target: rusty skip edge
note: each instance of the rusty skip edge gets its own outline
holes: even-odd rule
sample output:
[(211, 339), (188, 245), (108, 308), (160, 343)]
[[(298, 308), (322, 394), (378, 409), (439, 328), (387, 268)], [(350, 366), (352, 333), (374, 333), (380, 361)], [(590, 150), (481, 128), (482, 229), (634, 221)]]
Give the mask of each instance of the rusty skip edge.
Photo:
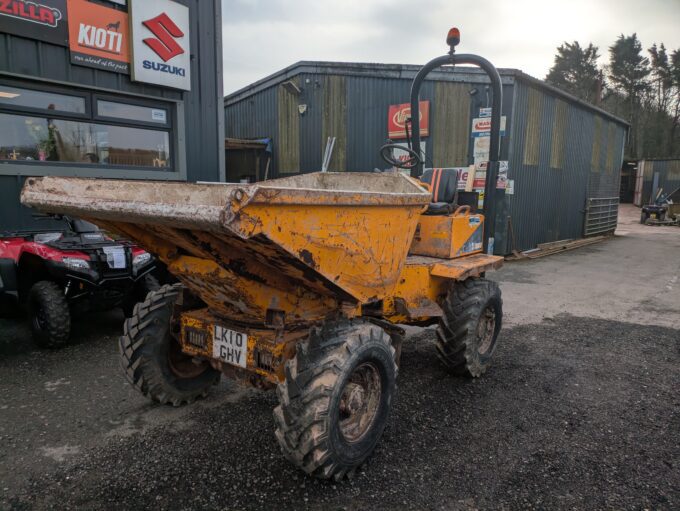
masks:
[(46, 212), (118, 222), (153, 224), (218, 232), (226, 228), (235, 233), (230, 227), (240, 210), (251, 204), (339, 206), (425, 206), (430, 200), (429, 192), (415, 183), (412, 192), (369, 191), (308, 188), (292, 188), (277, 186), (221, 184), (217, 186), (174, 182), (149, 182), (47, 176), (27, 179), (21, 193), (21, 204)]

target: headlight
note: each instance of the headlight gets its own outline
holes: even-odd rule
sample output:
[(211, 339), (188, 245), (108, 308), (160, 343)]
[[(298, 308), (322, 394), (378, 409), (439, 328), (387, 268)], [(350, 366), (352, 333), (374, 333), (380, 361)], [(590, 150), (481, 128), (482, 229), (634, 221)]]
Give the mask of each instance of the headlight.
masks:
[(75, 270), (89, 270), (90, 266), (88, 261), (82, 259), (70, 257), (63, 257), (62, 260), (63, 264), (69, 268)]
[(143, 252), (133, 257), (133, 259), (132, 263), (134, 268), (137, 268), (142, 266), (150, 262), (152, 257), (150, 253), (146, 252)]

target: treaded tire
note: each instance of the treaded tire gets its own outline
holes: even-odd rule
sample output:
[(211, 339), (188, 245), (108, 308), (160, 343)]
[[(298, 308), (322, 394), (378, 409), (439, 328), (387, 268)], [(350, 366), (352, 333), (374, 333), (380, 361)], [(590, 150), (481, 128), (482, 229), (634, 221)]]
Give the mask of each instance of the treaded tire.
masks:
[[(437, 329), (437, 340), (436, 345), (438, 357), (449, 371), (454, 374), (471, 377), (479, 377), (487, 370), (497, 343), (497, 338), (502, 325), (502, 305), (501, 292), (497, 283), (481, 278), (471, 278), (461, 282), (455, 282), (442, 306), (444, 314)], [(488, 313), (493, 314), (493, 324), (487, 321)]]
[[(397, 368), (394, 349), (386, 332), (381, 328), (368, 322), (355, 320), (339, 322), (312, 329), (308, 342), (298, 345), (296, 356), (287, 362), (285, 368), (285, 381), (276, 388), (280, 404), (275, 409), (276, 437), (286, 458), (307, 473), (320, 478), (340, 480), (346, 475), (351, 477), (372, 453), (384, 430), (396, 387)], [(373, 412), (356, 416), (369, 417), (359, 429), (361, 433), (355, 438), (347, 439), (346, 420), (341, 411), (348, 388), (356, 388), (356, 375), (367, 368), (381, 384), (367, 386), (374, 390), (361, 394), (365, 403), (376, 403), (367, 406)]]
[(49, 281), (39, 281), (32, 286), (29, 292), (28, 303), (28, 311), (31, 324), (33, 341), (41, 348), (56, 349), (65, 346), (68, 342), (70, 334), (70, 312), (68, 302), (62, 290), (56, 283)]
[(198, 367), (195, 375), (185, 377), (179, 376), (169, 360), (173, 354), (178, 353), (179, 347), (174, 344), (172, 321), (175, 304), (182, 293), (182, 284), (162, 286), (159, 290), (150, 292), (145, 301), (135, 305), (133, 316), (124, 322), (124, 334), (120, 337), (119, 344), (121, 356), (121, 365), (128, 381), (147, 398), (162, 404), (170, 404), (177, 406), (190, 403), (198, 398), (206, 396), (210, 387), (218, 382), (221, 374), (206, 363), (203, 371)]

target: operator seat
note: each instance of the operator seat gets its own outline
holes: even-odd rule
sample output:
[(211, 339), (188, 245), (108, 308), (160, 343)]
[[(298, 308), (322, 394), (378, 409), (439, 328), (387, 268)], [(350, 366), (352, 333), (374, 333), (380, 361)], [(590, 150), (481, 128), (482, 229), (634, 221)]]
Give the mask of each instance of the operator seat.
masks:
[(458, 199), (458, 171), (455, 169), (437, 168), (439, 169), (426, 169), (420, 178), (422, 182), (429, 184), (432, 190), (432, 200), (424, 214), (431, 215), (446, 215), (451, 213), (456, 210)]

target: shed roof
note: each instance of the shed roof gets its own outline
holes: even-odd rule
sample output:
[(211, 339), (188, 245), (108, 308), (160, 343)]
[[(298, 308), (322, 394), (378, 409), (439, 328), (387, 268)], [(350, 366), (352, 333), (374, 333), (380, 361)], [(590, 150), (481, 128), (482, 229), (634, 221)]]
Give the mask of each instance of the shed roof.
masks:
[[(422, 66), (406, 64), (362, 63), (317, 61), (299, 61), (249, 85), (225, 96), (224, 101), (225, 107), (239, 102), (270, 87), (275, 86), (301, 74), (317, 74), (359, 76), (412, 80)], [(511, 85), (520, 80), (560, 97), (566, 101), (597, 113), (627, 127), (631, 126), (627, 121), (545, 82), (535, 78), (517, 69), (509, 68), (498, 68), (503, 85)], [(458, 66), (455, 71), (450, 67), (444, 67), (433, 71), (428, 75), (427, 80), (475, 83), (488, 83), (489, 79), (484, 71), (476, 67), (464, 66)]]

